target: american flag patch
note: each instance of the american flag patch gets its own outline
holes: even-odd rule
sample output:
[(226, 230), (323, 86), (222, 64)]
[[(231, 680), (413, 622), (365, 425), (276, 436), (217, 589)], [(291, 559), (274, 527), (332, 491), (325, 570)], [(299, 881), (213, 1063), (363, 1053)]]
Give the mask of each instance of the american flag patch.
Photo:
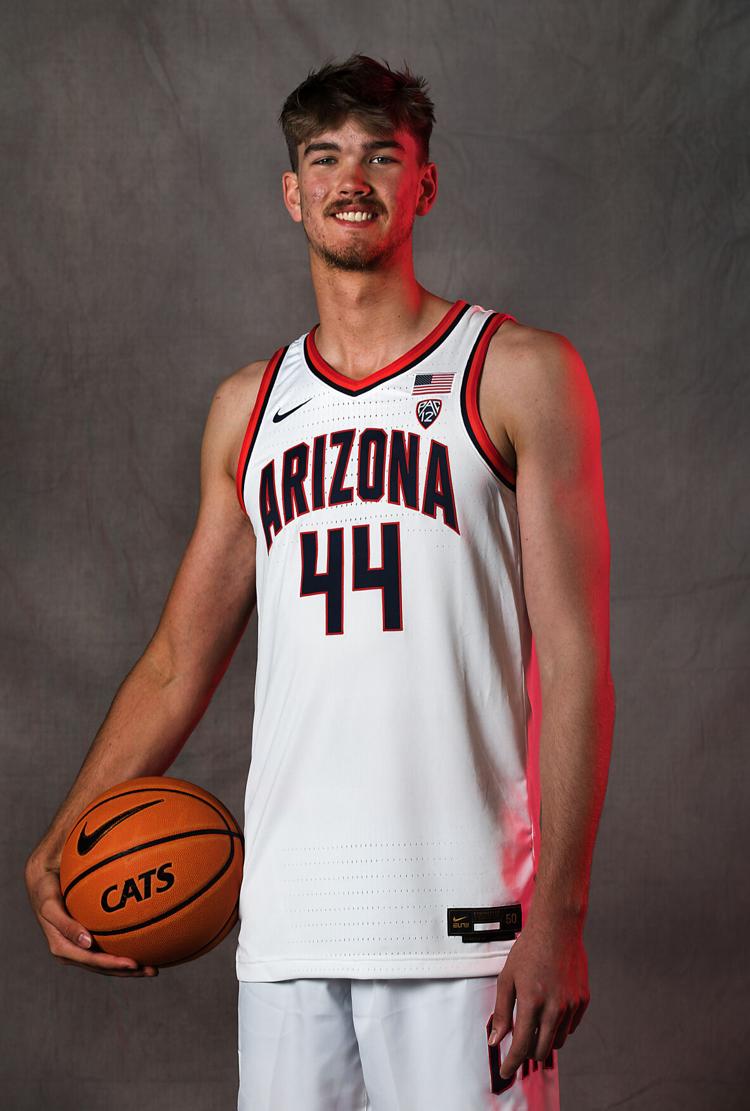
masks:
[(414, 381), (412, 395), (442, 393), (448, 393), (451, 391), (453, 379), (455, 375), (454, 371), (449, 373), (435, 373), (417, 374)]

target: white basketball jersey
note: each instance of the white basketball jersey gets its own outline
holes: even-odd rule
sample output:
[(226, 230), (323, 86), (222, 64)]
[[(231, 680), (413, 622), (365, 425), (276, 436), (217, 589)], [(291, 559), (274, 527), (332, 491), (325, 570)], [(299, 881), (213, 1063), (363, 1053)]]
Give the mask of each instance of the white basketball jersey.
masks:
[(238, 980), (267, 981), (305, 977), (402, 978), (483, 976), (499, 972), (530, 904), (536, 867), (538, 798), (528, 748), (531, 705), (527, 686), (532, 644), (524, 598), (514, 473), (498, 453), (478, 416), (478, 385), (490, 336), (510, 316), (457, 300), (430, 334), (396, 361), (358, 381), (338, 373), (317, 352), (314, 329), (276, 351), (266, 368), (238, 461), (237, 494), (256, 535), (258, 649), (251, 762), (245, 796), (245, 857), (236, 963)]

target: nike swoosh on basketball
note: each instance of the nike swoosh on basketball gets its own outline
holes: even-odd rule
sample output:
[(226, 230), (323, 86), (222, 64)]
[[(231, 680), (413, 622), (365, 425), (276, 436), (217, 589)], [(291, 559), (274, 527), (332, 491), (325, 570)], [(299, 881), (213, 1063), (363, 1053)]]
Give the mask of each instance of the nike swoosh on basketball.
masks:
[(282, 414), (279, 409), (273, 416), (273, 421), (276, 422), (283, 420), (305, 404), (307, 404), (311, 398), (301, 403), (293, 408)]
[(156, 799), (132, 808), (106, 821), (90, 834), (86, 832), (85, 823), (79, 834), (77, 849), (79, 855), (86, 855), (100, 839), (116, 825), (137, 813), (164, 800)]

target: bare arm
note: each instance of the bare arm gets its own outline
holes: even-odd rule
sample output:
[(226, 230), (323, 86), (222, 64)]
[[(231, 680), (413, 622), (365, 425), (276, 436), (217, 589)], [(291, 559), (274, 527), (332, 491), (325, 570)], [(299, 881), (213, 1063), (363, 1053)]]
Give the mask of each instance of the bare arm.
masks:
[(542, 813), (541, 850), (531, 910), (499, 980), (496, 1026), (509, 1030), (513, 994), (518, 996), (518, 1014), (512, 1046), (501, 1071), (507, 1078), (528, 1055), (541, 1061), (575, 1029), (589, 1001), (587, 966), (582, 940), (594, 844), (607, 783), (615, 709), (609, 645), (609, 581), (610, 551), (600, 450), (600, 426), (595, 398), (582, 360), (568, 340), (555, 333), (530, 330), (514, 352), (512, 383), (504, 398), (506, 426), (518, 459), (516, 492), (521, 536), (524, 591), (538, 658), (542, 701), (539, 763)]
[[(533, 903), (533, 915), (569, 916), (584, 925), (594, 844), (606, 789), (614, 720), (614, 690), (610, 668), (609, 580), (610, 550), (600, 449), (600, 425), (595, 398), (582, 359), (565, 337), (543, 332), (528, 351), (528, 387), (532, 390), (514, 431), (517, 460), (517, 502), (521, 532), (524, 591), (538, 659), (542, 701), (539, 761), (542, 815), (541, 849)], [(522, 363), (517, 370), (522, 377), (527, 369)]]
[[(234, 467), (265, 362), (255, 363), (223, 381), (214, 395), (204, 430), (200, 459), (201, 499), (195, 527), (170, 590), (156, 630), (138, 661), (123, 681), (69, 791), (40, 842), (31, 852), (26, 865), (26, 880), (30, 898), (54, 954), (79, 959), (80, 950), (64, 937), (78, 939), (77, 925), (57, 902), (60, 853), (69, 829), (86, 804), (111, 785), (133, 777), (164, 774), (203, 715), (238, 645), (255, 604), (255, 540), (248, 518), (240, 508), (234, 487)], [(123, 967), (102, 955), (101, 968)], [(84, 954), (91, 962), (95, 954)]]

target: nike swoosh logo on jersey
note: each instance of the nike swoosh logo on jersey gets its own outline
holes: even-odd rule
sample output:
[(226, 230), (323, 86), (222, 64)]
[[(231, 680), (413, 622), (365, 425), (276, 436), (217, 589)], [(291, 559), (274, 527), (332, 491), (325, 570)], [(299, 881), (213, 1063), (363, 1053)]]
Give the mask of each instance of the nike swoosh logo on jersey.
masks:
[(137, 813), (162, 801), (161, 799), (156, 799), (132, 808), (119, 814), (105, 822), (91, 833), (87, 833), (85, 826), (81, 829), (78, 840), (77, 849), (79, 855), (86, 855), (106, 833), (116, 825)]
[(311, 398), (310, 398), (295, 407), (282, 414), (279, 409), (273, 416), (273, 421), (276, 422), (283, 420), (305, 404), (307, 404)]

